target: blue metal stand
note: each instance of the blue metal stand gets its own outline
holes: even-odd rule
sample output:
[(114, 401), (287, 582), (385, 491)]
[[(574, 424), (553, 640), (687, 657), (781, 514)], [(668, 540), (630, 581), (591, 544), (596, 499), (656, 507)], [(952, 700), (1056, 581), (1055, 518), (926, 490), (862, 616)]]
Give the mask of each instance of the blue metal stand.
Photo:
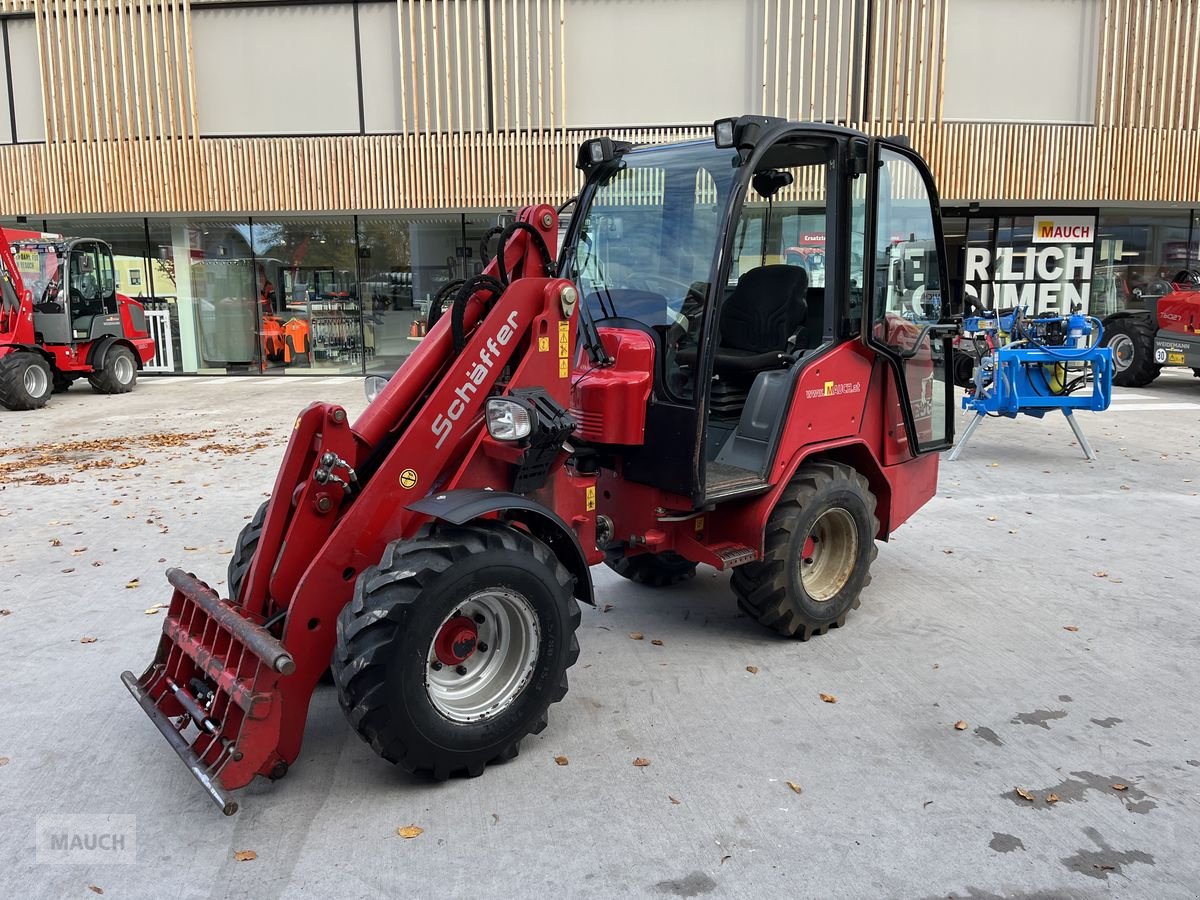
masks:
[[(1101, 412), (1110, 406), (1113, 374), (1111, 349), (1099, 345), (1103, 328), (1097, 320), (1083, 316), (1026, 318), (1022, 309), (1008, 316), (972, 317), (964, 321), (963, 332), (987, 342), (988, 352), (982, 356), (974, 374), (974, 389), (963, 398), (963, 408), (977, 412), (947, 459), (954, 462), (986, 416), (1013, 418), (1020, 414), (1041, 418), (1056, 409), (1064, 414), (1087, 459), (1095, 460), (1095, 454), (1073, 414), (1078, 408)], [(1095, 329), (1095, 342), (1089, 339)]]

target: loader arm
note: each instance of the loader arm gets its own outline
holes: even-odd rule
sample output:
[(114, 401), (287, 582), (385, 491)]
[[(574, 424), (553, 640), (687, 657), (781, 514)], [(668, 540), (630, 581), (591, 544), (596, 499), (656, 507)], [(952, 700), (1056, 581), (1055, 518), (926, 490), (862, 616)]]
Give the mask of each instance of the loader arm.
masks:
[[(525, 208), (518, 217), (541, 236), (545, 250), (528, 231), (515, 230), (483, 274), (513, 273), (494, 299), (485, 289), (459, 296), (464, 345), (455, 349), (453, 314), (443, 315), (378, 398), (352, 426), (341, 406), (315, 402), (298, 415), (272, 492), (255, 555), (237, 598), (222, 600), (200, 580), (172, 569), (173, 594), (155, 662), (138, 678), (127, 672), (122, 679), (183, 761), (227, 815), (238, 809), (229, 793), (259, 776), (282, 777), (299, 753), (312, 690), (329, 663), (335, 642), (337, 614), (351, 598), (357, 574), (378, 560), (388, 542), (412, 536), (431, 516), (409, 507), (432, 493), (456, 487), (482, 487), (492, 476), (509, 485), (515, 465), (499, 447), (488, 457), (479, 418), (486, 398), (519, 387), (540, 386), (564, 410), (569, 404), (569, 356), (575, 346), (573, 285), (547, 270), (546, 259), (553, 259), (558, 217), (551, 206)], [(564, 494), (582, 512), (587, 485), (559, 468), (542, 494)], [(572, 524), (587, 533), (586, 516)], [(478, 456), (485, 465), (466, 466)]]

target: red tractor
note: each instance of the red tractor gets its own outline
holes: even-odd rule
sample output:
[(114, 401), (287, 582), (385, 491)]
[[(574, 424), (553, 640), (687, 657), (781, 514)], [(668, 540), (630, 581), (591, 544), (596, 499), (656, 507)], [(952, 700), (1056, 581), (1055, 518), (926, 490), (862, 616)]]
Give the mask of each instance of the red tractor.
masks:
[(1185, 268), (1169, 279), (1156, 279), (1139, 295), (1140, 308), (1123, 310), (1103, 320), (1105, 344), (1113, 349), (1114, 383), (1120, 386), (1141, 387), (1154, 381), (1164, 367), (1188, 367), (1200, 378), (1200, 270)]
[(29, 410), (44, 407), (52, 392), (66, 391), (78, 377), (86, 377), (96, 392), (115, 394), (133, 390), (139, 369), (154, 358), (155, 350), (142, 304), (116, 292), (115, 266), (110, 248), (102, 241), (90, 238), (21, 240), (11, 244), (0, 228), (0, 404), (11, 410)]
[[(742, 609), (774, 633), (803, 640), (843, 624), (867, 585), (876, 547), (934, 495), (940, 451), (952, 443), (951, 324), (919, 318), (917, 297), (947, 283), (937, 195), (926, 164), (903, 143), (832, 126), (746, 116), (715, 123), (714, 140), (639, 148), (605, 137), (584, 143), (577, 162), (587, 177), (557, 259), (558, 218), (552, 205), (527, 206), (504, 232), (487, 271), (452, 288), (451, 305), (355, 423), (337, 404), (312, 403), (297, 418), (272, 495), (243, 530), (228, 568), (228, 600), (189, 572), (168, 570), (174, 588), (155, 659), (140, 677), (125, 671), (123, 683), (226, 815), (238, 809), (231, 792), (259, 775), (279, 779), (298, 758), (312, 692), (329, 671), (350, 725), (382, 758), (433, 778), (480, 774), (489, 763), (516, 756), (521, 739), (546, 727), (548, 707), (563, 698), (578, 651), (579, 604), (595, 604), (589, 568), (602, 562), (637, 583), (663, 586), (689, 577), (700, 563), (732, 572), (731, 587)], [(732, 248), (742, 215), (760, 218), (764, 205), (826, 220), (826, 283), (814, 288), (800, 267), (768, 264), (736, 272)], [(908, 289), (886, 272), (896, 233), (925, 248)], [(764, 231), (765, 253), (778, 259), (787, 245)]]

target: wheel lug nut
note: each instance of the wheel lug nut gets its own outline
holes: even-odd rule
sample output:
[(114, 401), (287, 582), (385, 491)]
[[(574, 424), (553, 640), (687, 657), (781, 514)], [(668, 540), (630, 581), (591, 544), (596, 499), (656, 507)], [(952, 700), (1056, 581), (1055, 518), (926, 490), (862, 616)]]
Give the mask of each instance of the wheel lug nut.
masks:
[(442, 663), (438, 661), (433, 661), (431, 664), (431, 670), (438, 671), (442, 669)]
[(458, 665), (455, 670), (458, 675), (462, 676), (467, 674), (467, 668), (463, 665)]
[(487, 652), (489, 646), (484, 642), (479, 642), (476, 649), (481, 652)]
[(482, 624), (485, 622), (485, 618), (483, 614), (479, 613), (475, 613), (473, 617), (473, 621), (477, 624)]

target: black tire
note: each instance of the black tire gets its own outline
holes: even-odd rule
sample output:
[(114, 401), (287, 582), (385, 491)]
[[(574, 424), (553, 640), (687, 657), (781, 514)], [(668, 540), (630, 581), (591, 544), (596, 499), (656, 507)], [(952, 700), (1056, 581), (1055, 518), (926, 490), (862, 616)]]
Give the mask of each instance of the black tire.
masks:
[(1113, 349), (1114, 384), (1124, 387), (1140, 387), (1151, 383), (1159, 376), (1162, 366), (1154, 362), (1154, 342), (1156, 330), (1154, 323), (1149, 316), (1133, 315), (1110, 320), (1105, 326), (1104, 344)]
[(238, 535), (227, 571), (227, 584), (230, 599), (236, 602), (239, 598), (241, 586), (255, 554), (261, 534), (269, 501), (263, 501), (249, 523), (242, 528)]
[[(870, 583), (869, 567), (877, 554), (875, 536), (877, 532), (876, 501), (864, 476), (848, 466), (834, 463), (813, 462), (802, 466), (780, 497), (766, 525), (764, 559), (735, 568), (731, 582), (740, 606), (764, 625), (783, 635), (805, 640), (844, 624), (848, 611), (859, 607), (861, 591)], [(805, 585), (803, 552), (809, 550), (811, 565), (835, 566), (827, 572), (845, 574), (829, 577), (829, 583), (816, 579), (818, 569), (809, 570), (810, 588), (822, 584), (831, 589), (826, 597), (813, 596)], [(809, 538), (819, 541), (824, 537), (833, 556), (817, 557)]]
[(637, 583), (657, 587), (674, 585), (691, 578), (695, 575), (697, 564), (673, 552), (668, 551), (660, 554), (645, 553), (605, 562), (609, 568), (621, 576)]
[(1200, 368), (1196, 367), (1195, 366), (1192, 370), (1194, 377), (1200, 378)]
[(15, 351), (0, 357), (0, 404), (9, 410), (20, 411), (39, 409), (45, 406), (53, 392), (53, 379), (51, 366), (42, 356), (29, 351)]
[(53, 373), (53, 393), (64, 393), (68, 391), (74, 382), (75, 379), (55, 370)]
[(138, 367), (136, 358), (128, 348), (123, 346), (111, 347), (106, 355), (103, 368), (88, 376), (89, 383), (95, 392), (107, 394), (115, 394), (126, 393), (132, 390), (136, 384)]
[[(460, 526), (428, 526), (411, 540), (391, 543), (377, 566), (367, 568), (358, 576), (353, 599), (339, 613), (333, 671), (342, 707), (355, 731), (382, 757), (409, 771), (442, 780), (460, 774), (477, 777), (489, 763), (516, 757), (521, 739), (546, 728), (548, 706), (562, 699), (567, 690), (566, 670), (578, 659), (579, 647), (575, 634), (581, 615), (572, 591), (573, 579), (547, 546), (526, 533), (494, 522)], [(485, 711), (473, 720), (456, 721), (435, 705), (433, 679), (443, 672), (442, 663), (430, 658), (435, 637), (444, 632), (457, 613), (497, 589), (524, 602), (541, 638), (529, 644), (537, 653), (505, 704), (495, 712)], [(496, 652), (482, 641), (470, 645), (465, 663), (477, 653)], [(529, 641), (529, 629), (509, 629), (514, 633)], [(497, 655), (503, 666), (514, 658)], [(520, 646), (515, 636), (507, 645)]]

